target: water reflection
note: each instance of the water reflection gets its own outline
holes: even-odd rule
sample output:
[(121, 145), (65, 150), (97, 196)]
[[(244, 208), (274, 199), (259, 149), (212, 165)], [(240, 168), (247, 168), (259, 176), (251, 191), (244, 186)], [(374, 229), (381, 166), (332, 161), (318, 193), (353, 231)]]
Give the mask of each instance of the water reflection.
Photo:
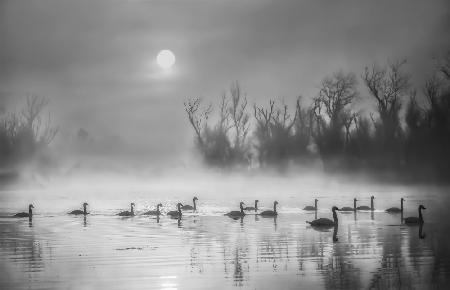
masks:
[(337, 242), (338, 241), (337, 234), (338, 230), (338, 226), (337, 223), (334, 227), (333, 232), (333, 242)]
[(422, 222), (419, 226), (419, 239), (425, 239), (426, 235), (427, 234), (423, 233), (423, 224)]

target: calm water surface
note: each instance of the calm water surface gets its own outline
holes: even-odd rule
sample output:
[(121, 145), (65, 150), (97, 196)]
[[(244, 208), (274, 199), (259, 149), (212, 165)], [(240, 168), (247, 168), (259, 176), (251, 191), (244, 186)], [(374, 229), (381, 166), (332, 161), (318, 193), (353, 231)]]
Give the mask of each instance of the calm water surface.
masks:
[[(368, 191), (349, 190), (328, 188), (317, 194), (293, 190), (279, 192), (269, 187), (267, 192), (248, 192), (244, 187), (219, 196), (204, 189), (197, 193), (199, 210), (195, 213), (186, 212), (181, 220), (139, 216), (128, 218), (114, 216), (117, 212), (127, 209), (131, 200), (136, 203), (137, 214), (153, 208), (158, 201), (164, 204), (163, 211), (173, 210), (178, 200), (191, 204), (192, 192), (177, 193), (129, 190), (124, 198), (121, 194), (96, 191), (71, 192), (23, 191), (1, 192), (3, 198), (0, 207), (0, 289), (7, 289), (246, 289), (352, 289), (387, 288), (422, 289), (450, 287), (450, 217), (448, 188), (391, 187)], [(359, 205), (370, 205), (370, 194), (375, 194), (375, 212), (339, 213), (339, 226), (336, 233), (337, 241), (333, 239), (333, 229), (319, 231), (310, 227), (305, 221), (314, 219), (314, 214), (302, 211), (303, 206), (313, 204), (314, 196), (319, 198), (318, 217), (331, 217), (331, 206), (351, 206), (354, 195), (360, 199)], [(235, 209), (244, 195), (247, 205), (253, 205), (253, 198), (260, 198), (260, 207), (271, 208), (274, 198), (280, 202), (278, 218), (264, 218), (250, 214), (241, 220), (234, 220), (222, 215), (227, 211)], [(383, 212), (387, 207), (398, 206), (400, 197), (406, 198), (404, 217), (417, 215), (417, 206), (422, 203), (428, 208), (424, 213), (425, 223), (423, 227), (402, 225), (400, 214), (387, 214)], [(8, 217), (13, 213), (26, 210), (29, 199), (35, 204), (35, 214), (32, 221)], [(81, 216), (67, 216), (66, 211), (79, 208), (84, 199), (88, 201), (90, 214), (85, 219)]]

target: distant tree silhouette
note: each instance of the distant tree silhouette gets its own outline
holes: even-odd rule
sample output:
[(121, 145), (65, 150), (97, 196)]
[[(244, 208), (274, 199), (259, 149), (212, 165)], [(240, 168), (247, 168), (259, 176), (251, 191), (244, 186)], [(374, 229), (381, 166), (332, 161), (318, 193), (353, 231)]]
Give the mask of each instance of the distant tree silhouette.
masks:
[(301, 97), (299, 97), (296, 102), (296, 116), (293, 128), (293, 154), (294, 158), (298, 160), (298, 162), (306, 162), (310, 161), (313, 151), (312, 153), (310, 149), (310, 145), (314, 142), (313, 138), (314, 126), (314, 114), (312, 110), (301, 107)]
[[(374, 65), (370, 68), (366, 67), (362, 78), (372, 97), (376, 100), (378, 117), (376, 119), (372, 113), (371, 117), (375, 128), (376, 153), (379, 157), (380, 162), (379, 166), (395, 166), (399, 165), (401, 153), (401, 146), (402, 130), (399, 115), (402, 104), (402, 98), (407, 95), (410, 86), (409, 81), (409, 76), (402, 72), (402, 67), (407, 61), (397, 61), (387, 65), (387, 67), (379, 68)], [(390, 164), (385, 164), (388, 160)]]
[(244, 165), (248, 165), (249, 161), (248, 156), (250, 147), (247, 141), (247, 136), (249, 128), (249, 115), (246, 110), (247, 104), (247, 99), (242, 93), (238, 83), (236, 83), (230, 87), (230, 98), (226, 94), (222, 96), (218, 115), (217, 122), (214, 126), (208, 126), (208, 120), (213, 110), (212, 104), (205, 108), (201, 108), (201, 100), (198, 98), (189, 100), (184, 104), (188, 119), (195, 132), (197, 148), (208, 164), (219, 166)]
[(270, 99), (268, 108), (260, 107), (254, 104), (254, 117), (256, 121), (256, 127), (254, 132), (255, 146), (259, 162), (261, 166), (277, 164), (286, 162), (293, 158), (297, 158), (300, 156), (306, 155), (307, 149), (306, 149), (309, 144), (310, 136), (308, 120), (305, 116), (306, 112), (301, 108), (299, 98), (297, 100), (293, 118), (289, 111), (288, 107), (284, 102), (279, 106), (275, 107), (275, 101)]
[(450, 176), (450, 84), (450, 80), (444, 68), (450, 66), (450, 58), (447, 58), (448, 64), (444, 64), (439, 71), (440, 75), (436, 74), (426, 81), (423, 89), (423, 93), (427, 101), (426, 105), (421, 107), (416, 100), (415, 95), (411, 98), (406, 111), (405, 118), (407, 133), (405, 144), (406, 160), (408, 166), (428, 171), (433, 173), (438, 178), (446, 177)]
[(324, 78), (320, 84), (319, 90), (309, 106), (303, 107), (299, 98), (291, 109), (284, 102), (278, 103), (271, 98), (266, 106), (254, 104), (252, 122), (247, 111), (247, 100), (237, 83), (232, 84), (229, 95), (224, 94), (221, 99), (215, 125), (211, 126), (208, 121), (212, 111), (212, 106), (201, 108), (199, 99), (192, 99), (184, 104), (190, 124), (194, 129), (197, 147), (208, 164), (224, 167), (251, 163), (253, 155), (258, 161), (259, 167), (274, 166), (284, 166), (291, 162), (305, 163), (320, 157), (326, 169), (366, 169), (378, 172), (397, 172), (404, 176), (427, 177), (444, 180), (450, 176), (450, 52), (439, 64), (434, 76), (427, 80), (422, 90), (411, 89), (410, 78), (402, 69), (406, 61), (389, 62), (385, 67), (366, 67), (361, 77), (369, 93), (363, 97), (376, 101), (375, 113), (366, 110), (354, 111), (356, 101), (360, 99), (355, 74), (340, 71)]
[(321, 83), (318, 96), (314, 98), (313, 109), (314, 114), (317, 121), (317, 130), (314, 137), (319, 149), (322, 158), (326, 160), (331, 159), (338, 158), (343, 154), (345, 145), (348, 141), (350, 137), (350, 127), (354, 121), (354, 115), (350, 111), (349, 107), (353, 100), (357, 97), (358, 93), (356, 89), (357, 80), (354, 74), (340, 71), (324, 79)]
[(54, 139), (58, 132), (58, 127), (52, 125), (51, 116), (49, 113), (47, 118), (43, 118), (43, 111), (50, 102), (44, 97), (40, 97), (32, 95), (26, 97), (26, 104), (20, 113), (11, 112), (3, 115), (0, 121), (0, 157), (3, 167), (6, 165), (28, 160), (33, 157), (36, 153), (45, 149)]

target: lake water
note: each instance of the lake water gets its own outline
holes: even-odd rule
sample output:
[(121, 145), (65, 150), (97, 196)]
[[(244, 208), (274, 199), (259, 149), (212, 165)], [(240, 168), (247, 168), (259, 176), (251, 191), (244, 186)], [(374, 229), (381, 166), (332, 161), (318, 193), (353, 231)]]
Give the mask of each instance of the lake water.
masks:
[[(352, 185), (341, 182), (302, 186), (295, 180), (281, 180), (256, 186), (243, 182), (229, 186), (227, 180), (214, 186), (200, 182), (198, 188), (191, 184), (185, 190), (173, 189), (170, 185), (144, 189), (114, 190), (47, 189), (1, 192), (0, 219), (0, 289), (280, 289), (388, 289), (450, 288), (450, 212), (447, 207), (450, 203), (448, 187)], [(314, 214), (301, 210), (305, 205), (312, 205), (315, 197), (319, 199), (318, 217), (331, 217), (331, 206), (352, 206), (353, 196), (360, 199), (359, 205), (370, 205), (371, 194), (375, 195), (375, 212), (338, 213), (339, 225), (336, 235), (337, 241), (333, 240), (333, 229), (319, 231), (307, 225), (305, 221), (314, 219)], [(119, 211), (128, 210), (130, 201), (135, 202), (137, 214), (153, 208), (159, 202), (163, 203), (162, 211), (174, 210), (177, 201), (190, 204), (194, 191), (198, 198), (198, 213), (185, 212), (181, 220), (174, 220), (164, 215), (159, 218), (143, 216), (124, 218), (114, 215)], [(234, 220), (222, 215), (228, 210), (237, 210), (240, 199), (252, 206), (255, 198), (259, 198), (261, 208), (271, 208), (273, 200), (279, 200), (279, 216), (275, 219), (249, 214), (241, 220)], [(400, 197), (406, 198), (404, 216), (417, 216), (417, 205), (424, 204), (427, 208), (424, 212), (425, 223), (419, 236), (419, 226), (402, 225), (400, 214), (385, 214), (386, 207), (399, 206)], [(30, 201), (35, 207), (33, 220), (10, 218), (13, 213), (26, 210)], [(67, 211), (80, 208), (83, 201), (89, 202), (89, 216), (68, 216)]]

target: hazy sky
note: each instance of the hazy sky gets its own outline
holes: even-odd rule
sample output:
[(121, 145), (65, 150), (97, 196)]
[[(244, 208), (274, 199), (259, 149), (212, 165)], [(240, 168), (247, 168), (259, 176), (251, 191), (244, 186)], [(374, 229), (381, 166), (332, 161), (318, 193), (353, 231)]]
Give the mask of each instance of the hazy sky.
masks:
[[(237, 79), (252, 101), (264, 102), (270, 97), (286, 97), (287, 102), (301, 93), (306, 99), (314, 96), (320, 81), (324, 76), (340, 69), (357, 72), (358, 77), (365, 66), (376, 62), (382, 64), (388, 59), (408, 58), (408, 68), (419, 80), (430, 71), (433, 57), (440, 56), (450, 48), (450, 2), (446, 0), (438, 1), (409, 0), (361, 1), (295, 0), (291, 1), (243, 0), (167, 0), (163, 1), (139, 0), (84, 1), (46, 0), (0, 0), (0, 105), (13, 105), (28, 92), (51, 98), (51, 110), (63, 132), (72, 133), (82, 126), (95, 135), (118, 134), (138, 147), (148, 149), (149, 154), (161, 156), (173, 151), (182, 152), (192, 144), (192, 133), (184, 115), (183, 102), (187, 97), (217, 98)], [(160, 49), (172, 49), (178, 61), (170, 74), (163, 74), (155, 63), (155, 56)]]

